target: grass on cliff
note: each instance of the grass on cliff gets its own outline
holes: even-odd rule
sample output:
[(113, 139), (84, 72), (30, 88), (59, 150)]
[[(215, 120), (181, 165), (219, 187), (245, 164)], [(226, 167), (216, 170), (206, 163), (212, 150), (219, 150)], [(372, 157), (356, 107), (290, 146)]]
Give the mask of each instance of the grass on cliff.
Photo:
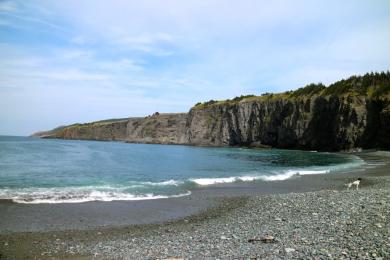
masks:
[(66, 130), (71, 129), (80, 129), (89, 127), (94, 126), (99, 126), (108, 125), (114, 123), (116, 123), (129, 120), (127, 119), (129, 118), (121, 118), (117, 119), (110, 119), (98, 121), (87, 123), (77, 123), (70, 125), (66, 126), (62, 126), (52, 130), (49, 132), (55, 132), (60, 133)]
[(313, 83), (293, 91), (289, 91), (281, 93), (265, 93), (259, 96), (249, 95), (242, 96), (231, 99), (219, 101), (212, 100), (202, 103), (197, 103), (192, 109), (202, 109), (219, 105), (233, 105), (241, 102), (264, 101), (269, 101), (289, 99), (305, 99), (314, 96), (330, 96), (334, 95), (341, 96), (364, 96), (375, 99), (386, 99), (390, 100), (390, 71), (385, 72), (375, 73), (368, 73), (362, 76), (351, 76), (350, 78), (341, 80), (327, 86), (321, 83), (315, 84)]

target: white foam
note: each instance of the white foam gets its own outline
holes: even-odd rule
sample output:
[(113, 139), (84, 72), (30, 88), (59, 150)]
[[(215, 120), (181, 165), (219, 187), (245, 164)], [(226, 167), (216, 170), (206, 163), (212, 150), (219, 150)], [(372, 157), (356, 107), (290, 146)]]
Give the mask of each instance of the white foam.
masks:
[(248, 176), (225, 177), (223, 178), (207, 178), (189, 179), (198, 185), (203, 186), (213, 185), (217, 184), (232, 183), (241, 181), (244, 182), (248, 182), (257, 180), (270, 181), (277, 181), (286, 180), (294, 176), (304, 175), (317, 174), (322, 174), (329, 173), (329, 170), (289, 170), (278, 174), (270, 175)]
[(238, 180), (246, 182), (247, 181), (252, 181), (256, 180), (260, 178), (260, 176), (240, 176), (242, 177), (237, 177)]
[[(147, 200), (186, 196), (192, 194), (188, 191), (180, 194), (172, 195), (160, 195), (146, 192), (142, 193), (137, 193), (127, 192), (134, 188), (153, 190), (152, 186), (159, 186), (163, 187), (170, 186), (179, 186), (188, 182), (170, 179), (165, 181), (157, 182), (149, 182), (151, 181), (141, 182), (134, 181), (118, 185), (73, 187), (53, 188), (22, 188), (16, 189), (6, 188), (0, 189), (0, 199), (10, 199), (18, 203), (38, 204), (41, 203), (78, 203), (92, 201), (100, 201)], [(314, 167), (303, 169), (293, 169), (275, 172), (251, 172), (243, 176), (235, 176), (215, 178), (199, 178), (187, 180), (200, 186), (204, 186), (238, 182), (248, 182), (257, 180), (268, 181), (281, 181), (286, 180), (295, 176), (317, 174), (325, 174), (331, 172), (338, 172), (347, 169), (360, 167), (366, 163), (356, 156), (354, 162), (338, 165), (333, 165), (325, 167)]]
[(173, 195), (157, 195), (152, 193), (140, 194), (135, 194), (120, 192), (122, 191), (108, 190), (102, 191), (91, 189), (91, 187), (82, 187), (78, 188), (36, 188), (14, 189), (0, 189), (0, 199), (11, 199), (14, 203), (35, 204), (48, 203), (52, 204), (57, 203), (79, 203), (93, 201), (123, 201), (146, 200), (162, 199), (167, 198), (187, 196), (191, 194), (190, 190), (184, 193)]
[(159, 182), (139, 182), (138, 186), (139, 185), (143, 185), (158, 186), (169, 186), (167, 185), (177, 186), (183, 183), (184, 182), (177, 181), (172, 179), (170, 180)]
[(231, 183), (236, 181), (236, 177), (228, 177), (224, 178), (207, 178), (191, 179), (189, 180), (199, 185), (204, 186), (216, 184), (227, 183)]
[(279, 181), (286, 180), (293, 177), (294, 176), (304, 175), (321, 174), (325, 174), (331, 172), (328, 170), (288, 170), (288, 171), (278, 174), (265, 176), (261, 176), (260, 179), (266, 181)]
[(258, 179), (262, 177), (260, 176), (237, 176), (235, 177), (214, 178), (206, 178), (190, 179), (190, 181), (196, 183), (197, 185), (204, 186), (217, 184), (230, 183), (241, 181), (245, 182), (248, 181), (253, 181)]

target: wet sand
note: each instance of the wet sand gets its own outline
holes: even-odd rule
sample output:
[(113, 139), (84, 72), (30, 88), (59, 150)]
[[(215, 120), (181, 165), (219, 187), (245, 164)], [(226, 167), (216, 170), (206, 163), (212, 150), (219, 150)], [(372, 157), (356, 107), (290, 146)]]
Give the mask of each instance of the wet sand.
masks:
[[(75, 204), (40, 204), (36, 205), (26, 204), (17, 204), (5, 201), (0, 202), (1, 221), (0, 226), (0, 258), (19, 258), (35, 256), (44, 257), (48, 255), (60, 256), (89, 255), (93, 254), (87, 250), (64, 250), (70, 245), (96, 242), (97, 243), (128, 235), (145, 237), (155, 234), (156, 230), (167, 229), (176, 230), (178, 226), (186, 226), (204, 222), (210, 219), (218, 219), (232, 211), (245, 207), (250, 198), (268, 194), (299, 193), (323, 190), (345, 190), (345, 183), (358, 177), (363, 177), (362, 189), (377, 185), (384, 178), (388, 178), (390, 173), (388, 165), (379, 165), (389, 161), (389, 157), (374, 153), (361, 153), (361, 157), (371, 164), (377, 164), (375, 168), (338, 174), (331, 174), (300, 176), (285, 181), (242, 183), (200, 188), (193, 190), (191, 195), (186, 197), (145, 201), (113, 202), (91, 202)], [(48, 245), (57, 241), (63, 245), (47, 252)]]

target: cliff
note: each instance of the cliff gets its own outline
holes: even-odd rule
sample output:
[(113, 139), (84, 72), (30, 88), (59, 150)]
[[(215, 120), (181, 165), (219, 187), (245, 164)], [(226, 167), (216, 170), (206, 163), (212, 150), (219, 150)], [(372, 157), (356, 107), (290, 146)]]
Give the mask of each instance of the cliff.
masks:
[(62, 126), (52, 130), (39, 132), (32, 135), (35, 136), (45, 138), (71, 139), (84, 140), (91, 140), (114, 141), (122, 141), (126, 140), (128, 119), (114, 119), (112, 120), (106, 120), (89, 123), (81, 124), (75, 124), (67, 126)]
[(211, 101), (195, 105), (188, 113), (174, 114), (157, 114), (143, 118), (133, 118), (117, 120), (110, 120), (84, 124), (78, 124), (53, 130), (49, 132), (41, 132), (36, 135), (48, 138), (108, 140), (119, 140), (128, 142), (178, 144), (214, 146), (250, 146), (259, 147), (268, 146), (282, 148), (335, 151), (357, 148), (371, 148), (390, 149), (390, 72), (353, 76), (348, 79), (339, 81), (327, 87), (321, 84), (311, 84), (299, 90), (276, 94), (265, 94), (261, 96), (242, 96), (231, 100), (219, 101)]
[(163, 114), (156, 113), (153, 115), (148, 117), (142, 118), (129, 118), (127, 125), (127, 132), (126, 136), (125, 141), (129, 142), (140, 143), (148, 143), (171, 144), (187, 144), (185, 136), (187, 117), (187, 113)]

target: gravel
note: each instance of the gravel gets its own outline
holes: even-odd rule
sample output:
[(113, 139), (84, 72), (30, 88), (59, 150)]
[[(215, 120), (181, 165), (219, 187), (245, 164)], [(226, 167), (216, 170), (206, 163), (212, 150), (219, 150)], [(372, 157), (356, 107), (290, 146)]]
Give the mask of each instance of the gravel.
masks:
[[(204, 213), (177, 221), (159, 225), (145, 225), (124, 229), (119, 232), (112, 230), (91, 231), (88, 237), (69, 235), (65, 238), (53, 238), (50, 243), (38, 242), (42, 257), (49, 256), (92, 256), (97, 259), (156, 259), (173, 258), (196, 259), (256, 258), (277, 259), (325, 259), (329, 258), (354, 259), (390, 259), (390, 181), (389, 177), (373, 177), (370, 181), (378, 183), (358, 190), (326, 190), (314, 192), (231, 198), (222, 200), (219, 206)], [(266, 236), (274, 238), (270, 243), (263, 240)]]
[(136, 225), (117, 228), (103, 228), (99, 229), (49, 232), (13, 233), (0, 235), (0, 259), (19, 259), (23, 258), (44, 259), (71, 257), (78, 259), (162, 259), (170, 258), (179, 259), (230, 259), (234, 258), (247, 259), (255, 258), (272, 259), (390, 259), (390, 177), (387, 170), (380, 176), (367, 176), (363, 178), (361, 188), (348, 190), (344, 186), (337, 190), (324, 190), (312, 192), (221, 198), (217, 206), (196, 215), (162, 224)]

